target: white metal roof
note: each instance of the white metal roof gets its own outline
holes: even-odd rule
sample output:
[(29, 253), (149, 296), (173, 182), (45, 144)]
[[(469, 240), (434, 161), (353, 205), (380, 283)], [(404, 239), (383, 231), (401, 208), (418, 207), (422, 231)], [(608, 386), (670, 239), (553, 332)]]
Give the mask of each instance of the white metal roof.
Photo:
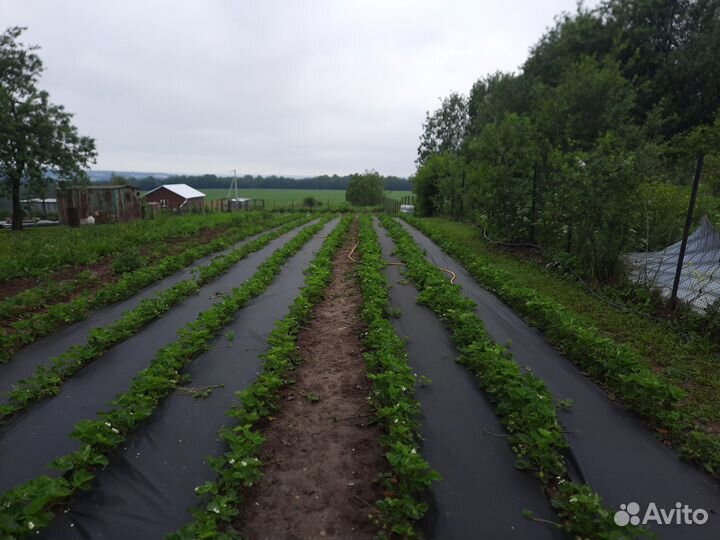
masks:
[(165, 184), (154, 189), (145, 194), (146, 196), (161, 188), (165, 188), (174, 193), (186, 199), (189, 199), (201, 197), (205, 197), (205, 194), (197, 190), (186, 184)]

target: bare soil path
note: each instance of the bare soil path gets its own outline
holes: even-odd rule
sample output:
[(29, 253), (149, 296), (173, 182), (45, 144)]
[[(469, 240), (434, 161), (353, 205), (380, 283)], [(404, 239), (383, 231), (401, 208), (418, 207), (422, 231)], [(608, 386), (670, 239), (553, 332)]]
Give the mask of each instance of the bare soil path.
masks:
[(249, 491), (236, 527), (250, 540), (272, 539), (277, 540), (311, 538), (372, 539), (377, 531), (369, 519), (370, 504), (382, 497), (381, 488), (373, 481), (388, 468), (378, 441), (382, 434), (381, 428), (367, 424), (372, 418), (367, 399), (370, 392), (362, 352), (361, 334), (364, 330), (360, 315), (362, 300), (355, 271), (355, 263), (347, 257), (356, 241), (358, 227), (356, 222), (334, 260), (333, 276), (325, 297), (313, 310), (311, 320), (298, 339), (299, 352), (303, 360), (292, 376), (295, 382), (282, 392), (281, 409), (277, 417), (266, 425), (264, 432), (266, 438), (261, 457), (266, 464), (263, 479)]

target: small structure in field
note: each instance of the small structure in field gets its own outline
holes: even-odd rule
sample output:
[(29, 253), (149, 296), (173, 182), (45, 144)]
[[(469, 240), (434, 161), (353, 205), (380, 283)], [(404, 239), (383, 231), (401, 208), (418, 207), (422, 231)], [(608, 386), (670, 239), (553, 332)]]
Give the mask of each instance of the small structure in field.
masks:
[(95, 185), (91, 184), (59, 188), (57, 194), (58, 214), (60, 222), (71, 226), (78, 226), (89, 217), (93, 217), (95, 223), (101, 224), (106, 223), (127, 222), (142, 218), (142, 210), (138, 189), (128, 185)]
[(57, 214), (58, 211), (57, 198), (33, 198), (21, 200), (21, 203), (34, 213), (51, 214)]
[(184, 209), (197, 208), (202, 209), (204, 205), (205, 194), (193, 188), (186, 184), (167, 184), (158, 187), (144, 194), (143, 197), (148, 204), (165, 209)]
[(229, 199), (230, 209), (241, 209), (245, 210), (250, 209), (253, 204), (253, 199), (249, 198), (244, 198), (237, 197)]

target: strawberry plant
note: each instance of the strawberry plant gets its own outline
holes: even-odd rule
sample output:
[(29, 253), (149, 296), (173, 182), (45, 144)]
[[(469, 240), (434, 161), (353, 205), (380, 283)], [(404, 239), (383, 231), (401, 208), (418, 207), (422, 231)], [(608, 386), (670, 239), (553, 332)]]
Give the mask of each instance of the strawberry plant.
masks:
[(46, 365), (39, 366), (33, 375), (17, 383), (9, 393), (8, 403), (0, 405), (0, 422), (5, 421), (11, 416), (43, 398), (57, 394), (63, 383), (85, 366), (94, 361), (113, 346), (127, 339), (151, 321), (163, 315), (173, 306), (198, 291), (200, 287), (226, 272), (235, 264), (250, 254), (262, 248), (279, 236), (295, 228), (298, 223), (294, 220), (286, 225), (245, 244), (225, 255), (215, 258), (207, 265), (200, 268), (195, 278), (184, 280), (150, 298), (144, 300), (135, 308), (124, 313), (119, 320), (107, 326), (94, 329), (90, 332), (86, 344), (73, 346)]
[(320, 300), (332, 276), (333, 255), (339, 247), (350, 226), (352, 218), (346, 215), (323, 243), (322, 247), (311, 263), (306, 275), (304, 286), (290, 307), (289, 313), (276, 323), (268, 338), (269, 350), (262, 355), (264, 363), (262, 372), (251, 386), (237, 394), (239, 403), (228, 412), (233, 421), (233, 425), (222, 428), (218, 436), (227, 444), (227, 451), (221, 456), (209, 460), (217, 475), (216, 479), (197, 487), (195, 491), (202, 499), (202, 503), (192, 511), (193, 521), (166, 537), (170, 540), (187, 540), (199, 538), (210, 540), (240, 539), (240, 534), (231, 526), (243, 501), (242, 490), (261, 479), (262, 462), (256, 457), (264, 439), (256, 427), (258, 421), (273, 414), (278, 408), (278, 390), (289, 383), (288, 374), (297, 363), (296, 341), (303, 324), (307, 321), (313, 306)]
[(388, 282), (382, 272), (385, 266), (379, 242), (373, 229), (370, 215), (363, 215), (360, 224), (360, 241), (358, 252), (361, 257), (358, 272), (363, 299), (362, 315), (368, 329), (362, 341), (368, 349), (364, 356), (369, 372), (368, 378), (372, 381), (371, 404), (379, 420), (387, 433), (381, 442), (387, 449), (386, 456), (392, 470), (383, 477), (386, 495), (384, 499), (376, 503), (378, 511), (374, 516), (384, 535), (396, 535), (403, 538), (414, 538), (419, 537), (414, 524), (427, 512), (427, 504), (420, 499), (432, 483), (440, 478), (423, 458), (418, 450), (420, 443), (419, 426), (416, 419), (420, 411), (420, 405), (413, 395), (417, 380), (407, 361), (404, 341), (397, 335), (389, 321), (391, 310), (389, 305)]
[[(149, 285), (182, 269), (193, 261), (230, 246), (234, 243), (268, 228), (294, 221), (300, 223), (297, 217), (283, 215), (274, 219), (270, 218), (235, 229), (225, 236), (206, 244), (191, 247), (180, 254), (168, 256), (155, 265), (138, 269), (125, 275), (116, 282), (111, 283), (94, 293), (83, 293), (67, 303), (54, 304), (45, 311), (11, 323), (8, 331), (0, 332), (0, 362), (7, 362), (18, 349), (64, 326), (87, 318), (91, 312), (102, 307), (130, 297)], [(47, 298), (47, 294), (40, 289), (31, 298)], [(306, 217), (301, 221), (308, 221), (310, 217)]]
[(0, 253), (0, 282), (15, 278), (40, 277), (68, 265), (89, 265), (106, 256), (112, 256), (148, 245), (162, 245), (166, 240), (190, 237), (207, 230), (221, 230), (246, 226), (254, 222), (266, 220), (270, 217), (270, 212), (234, 212), (230, 213), (207, 213), (198, 215), (166, 216), (151, 220), (140, 220), (127, 223), (109, 224), (78, 228), (60, 227), (27, 230), (19, 235), (3, 235)]
[(421, 219), (405, 216), (406, 220), (429, 236), (449, 254), (461, 262), (472, 276), (484, 287), (490, 290), (525, 318), (528, 322), (542, 331), (548, 340), (561, 350), (564, 355), (626, 407), (643, 417), (664, 439), (672, 442), (684, 458), (694, 462), (716, 477), (720, 476), (720, 437), (715, 434), (698, 431), (695, 420), (685, 411), (678, 407), (685, 394), (681, 389), (654, 372), (635, 351), (603, 335), (597, 328), (582, 323), (569, 311), (534, 289), (523, 286), (509, 273), (499, 270), (449, 235), (444, 235), (431, 224)]
[(482, 322), (475, 314), (475, 304), (463, 295), (459, 286), (450, 284), (441, 270), (426, 260), (424, 253), (405, 230), (394, 219), (384, 216), (380, 220), (395, 242), (399, 254), (406, 266), (408, 278), (419, 288), (418, 302), (431, 308), (451, 331), (452, 338), (460, 353), (459, 361), (467, 366), (477, 377), (477, 381), (493, 403), (497, 415), (508, 435), (508, 443), (517, 457), (517, 467), (532, 471), (542, 483), (561, 520), (561, 525), (572, 537), (614, 540), (636, 538), (647, 534), (643, 529), (616, 526), (612, 518), (612, 512), (605, 508), (600, 499), (588, 486), (576, 484), (569, 480), (563, 453), (568, 445), (563, 435), (552, 396), (540, 379), (528, 372), (522, 371), (509, 352), (491, 340)]
[(127, 390), (112, 401), (109, 410), (99, 413), (96, 419), (79, 421), (72, 436), (82, 443), (79, 450), (55, 460), (52, 465), (61, 471), (60, 477), (41, 476), (14, 488), (0, 497), (2, 516), (0, 520), (0, 537), (19, 537), (34, 533), (37, 529), (46, 525), (59, 505), (68, 501), (74, 492), (87, 486), (91, 475), (107, 464), (107, 455), (122, 444), (138, 425), (155, 411), (165, 396), (174, 391), (182, 377), (182, 369), (208, 347), (211, 341), (246, 303), (263, 292), (277, 276), (286, 261), (297, 252), (328, 222), (331, 216), (327, 216), (302, 231), (260, 265), (254, 275), (179, 331), (179, 339), (164, 347), (157, 353), (148, 367), (137, 374)]

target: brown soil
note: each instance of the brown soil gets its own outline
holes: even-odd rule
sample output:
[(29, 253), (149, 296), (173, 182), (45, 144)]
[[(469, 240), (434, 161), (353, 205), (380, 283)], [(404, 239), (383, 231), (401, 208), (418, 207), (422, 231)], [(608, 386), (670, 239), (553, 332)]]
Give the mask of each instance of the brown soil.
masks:
[(352, 261), (347, 257), (358, 233), (355, 225), (344, 246), (335, 257), (333, 275), (324, 300), (313, 309), (310, 322), (299, 336), (298, 344), (303, 363), (293, 373), (294, 383), (281, 392), (281, 408), (277, 418), (267, 423), (264, 433), (266, 440), (260, 456), (265, 464), (263, 479), (249, 491), (235, 525), (249, 540), (272, 540), (329, 538), (350, 539), (372, 539), (377, 531), (368, 518), (372, 503), (382, 497), (382, 490), (375, 481), (387, 467), (383, 451), (378, 441), (382, 434), (380, 427), (367, 425), (373, 416), (367, 400), (371, 387), (366, 377), (360, 337), (364, 329), (360, 317), (361, 297)]

